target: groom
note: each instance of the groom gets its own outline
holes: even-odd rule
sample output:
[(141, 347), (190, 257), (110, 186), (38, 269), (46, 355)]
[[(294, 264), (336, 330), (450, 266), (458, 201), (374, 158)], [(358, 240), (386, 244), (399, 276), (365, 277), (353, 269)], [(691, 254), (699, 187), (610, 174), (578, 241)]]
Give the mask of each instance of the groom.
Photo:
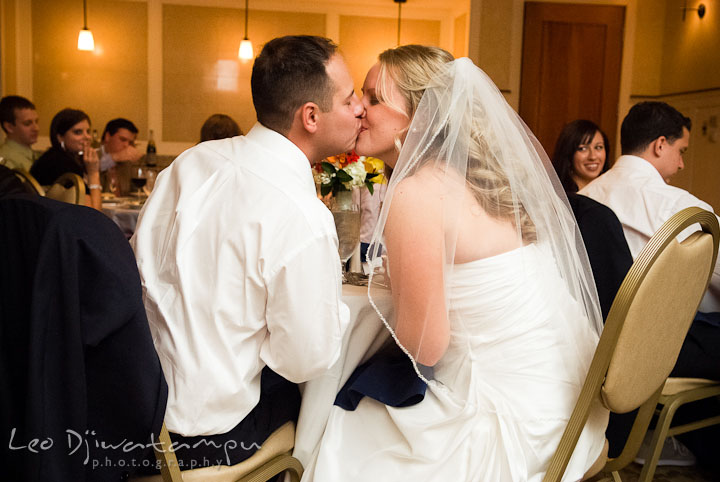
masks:
[(237, 463), (250, 456), (276, 428), (298, 416), (300, 396), (294, 383), (306, 381), (327, 371), (338, 357), (348, 320), (348, 308), (340, 301), (341, 281), (337, 253), (338, 242), (332, 215), (317, 198), (310, 164), (354, 147), (364, 109), (353, 90), (353, 81), (342, 57), (329, 39), (309, 36), (288, 36), (268, 41), (254, 63), (251, 80), (252, 96), (258, 121), (246, 136), (202, 143), (181, 154), (159, 177), (140, 217), (132, 242), (142, 280), (149, 323), (169, 388), (166, 423), (174, 441), (184, 442), (191, 448), (176, 451), (182, 468)]

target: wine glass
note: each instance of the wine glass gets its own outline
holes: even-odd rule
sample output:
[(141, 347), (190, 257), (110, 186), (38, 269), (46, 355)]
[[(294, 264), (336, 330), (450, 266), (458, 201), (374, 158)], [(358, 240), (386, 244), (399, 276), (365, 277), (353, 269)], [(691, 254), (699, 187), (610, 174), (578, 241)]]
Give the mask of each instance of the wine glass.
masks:
[[(350, 195), (351, 193), (347, 192), (348, 196), (342, 196), (349, 199), (334, 199), (331, 205), (331, 211), (335, 222), (338, 239), (338, 253), (340, 258), (343, 277), (343, 282), (348, 282), (347, 271), (347, 262), (352, 255), (359, 244), (360, 238), (361, 212), (358, 205), (352, 202)], [(338, 194), (346, 194), (342, 192)]]
[(147, 182), (147, 168), (143, 167), (137, 167), (132, 169), (131, 178), (131, 183), (136, 189), (136, 195), (140, 201), (142, 198), (144, 193), (143, 189)]

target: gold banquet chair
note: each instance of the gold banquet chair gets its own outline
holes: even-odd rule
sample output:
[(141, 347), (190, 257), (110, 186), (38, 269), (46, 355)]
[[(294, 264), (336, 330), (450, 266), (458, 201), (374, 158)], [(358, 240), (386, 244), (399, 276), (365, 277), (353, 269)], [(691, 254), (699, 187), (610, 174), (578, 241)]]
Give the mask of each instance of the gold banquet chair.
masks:
[(53, 184), (46, 191), (45, 196), (51, 199), (77, 205), (85, 205), (85, 184), (82, 178), (75, 173), (67, 172), (57, 178)]
[(264, 482), (287, 470), (292, 482), (299, 482), (303, 472), (303, 468), (300, 462), (290, 454), (294, 446), (295, 432), (295, 423), (287, 422), (270, 435), (263, 443), (260, 449), (247, 459), (240, 463), (232, 466), (213, 466), (181, 471), (175, 454), (171, 448), (172, 444), (169, 434), (164, 423), (158, 441), (163, 450), (154, 450), (161, 469), (161, 475), (155, 476), (134, 477), (129, 480), (133, 482)]
[(650, 455), (646, 460), (637, 482), (648, 482), (652, 480), (666, 438), (713, 425), (720, 424), (720, 414), (690, 423), (676, 426), (671, 426), (672, 419), (678, 408), (684, 404), (699, 400), (715, 397), (720, 397), (720, 381), (694, 378), (683, 378), (669, 377), (665, 383), (658, 404), (662, 409), (650, 444), (651, 450)]
[[(586, 379), (573, 412), (544, 478), (546, 482), (561, 480), (593, 404), (599, 402), (611, 411), (617, 413), (626, 413), (639, 408), (631, 433), (620, 456), (609, 460), (605, 454), (584, 477), (589, 478), (599, 472), (612, 472), (615, 480), (620, 480), (617, 472), (634, 459), (646, 432), (666, 380), (676, 361), (685, 337), (710, 280), (718, 253), (720, 230), (715, 214), (694, 207), (685, 209), (671, 217), (652, 237), (636, 259), (619, 289), (609, 313)], [(697, 223), (702, 227), (679, 244), (675, 238), (684, 229)]]
[(23, 169), (17, 168), (13, 170), (14, 175), (25, 185), (28, 190), (36, 193), (41, 196), (45, 196), (45, 191), (35, 178), (27, 171)]

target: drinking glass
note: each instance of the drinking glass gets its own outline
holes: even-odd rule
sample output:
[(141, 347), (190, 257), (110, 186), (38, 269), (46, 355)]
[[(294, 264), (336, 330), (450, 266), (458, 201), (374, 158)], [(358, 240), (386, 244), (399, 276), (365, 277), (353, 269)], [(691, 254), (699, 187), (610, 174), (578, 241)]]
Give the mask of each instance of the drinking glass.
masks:
[(138, 199), (142, 199), (144, 193), (143, 189), (147, 182), (147, 168), (143, 167), (136, 167), (132, 169), (131, 176), (131, 182), (132, 186), (136, 188), (136, 195)]
[(361, 213), (358, 205), (352, 201), (351, 191), (340, 191), (333, 199), (331, 203), (331, 211), (335, 222), (338, 239), (338, 253), (340, 258), (343, 277), (343, 282), (347, 282), (347, 262), (354, 252), (358, 245), (360, 240), (360, 223)]

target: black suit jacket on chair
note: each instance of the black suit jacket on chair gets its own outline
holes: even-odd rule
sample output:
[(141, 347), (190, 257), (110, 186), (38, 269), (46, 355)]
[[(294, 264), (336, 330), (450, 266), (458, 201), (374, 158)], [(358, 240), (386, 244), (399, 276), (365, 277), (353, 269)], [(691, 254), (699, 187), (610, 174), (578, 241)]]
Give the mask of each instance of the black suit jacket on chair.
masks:
[(92, 209), (53, 201), (45, 198), (24, 196), (0, 199), (0, 252), (3, 262), (0, 271), (0, 445), (0, 466), (8, 480), (44, 481), (123, 480), (149, 448), (151, 434), (160, 433), (167, 398), (167, 387), (151, 338), (142, 300), (140, 282), (132, 250), (119, 229), (104, 215)]

